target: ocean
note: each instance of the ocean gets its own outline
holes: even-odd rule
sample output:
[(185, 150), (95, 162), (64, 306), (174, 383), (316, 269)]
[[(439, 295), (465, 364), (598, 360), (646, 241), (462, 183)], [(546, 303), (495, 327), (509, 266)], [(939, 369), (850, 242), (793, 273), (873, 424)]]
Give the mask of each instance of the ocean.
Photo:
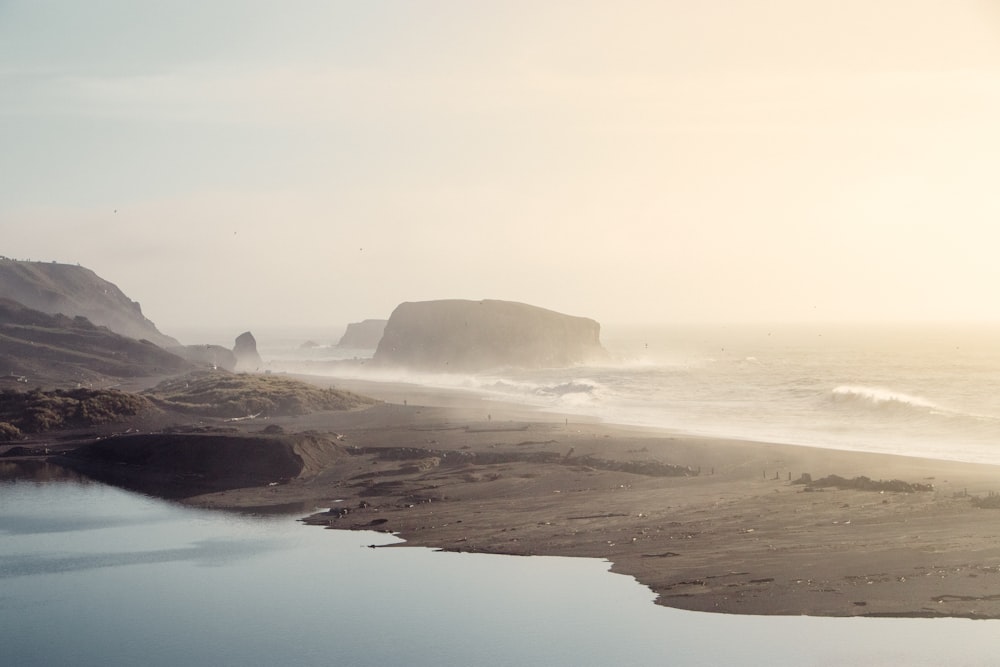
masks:
[(307, 334), (290, 332), (258, 337), (260, 351), (270, 368), (322, 375), (405, 382), (469, 391), (488, 398), (533, 406), (542, 410), (595, 417), (610, 423), (659, 427), (683, 433), (954, 460), (1000, 464), (1000, 326), (917, 325), (888, 327), (832, 325), (715, 326), (605, 327), (601, 340), (612, 356), (608, 362), (562, 369), (525, 370), (509, 369), (474, 375), (411, 373), (332, 364), (335, 360), (371, 357), (373, 350), (346, 350), (335, 347), (336, 336), (314, 340), (318, 346), (303, 348)]

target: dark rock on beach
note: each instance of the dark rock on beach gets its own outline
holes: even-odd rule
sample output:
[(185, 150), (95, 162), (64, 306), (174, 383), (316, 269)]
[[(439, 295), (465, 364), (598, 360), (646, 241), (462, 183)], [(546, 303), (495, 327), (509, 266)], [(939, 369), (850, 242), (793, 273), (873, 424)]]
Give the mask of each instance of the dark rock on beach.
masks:
[(806, 484), (808, 488), (814, 489), (831, 488), (881, 492), (911, 493), (932, 491), (934, 488), (932, 484), (912, 483), (896, 479), (890, 480), (873, 480), (865, 476), (856, 477), (849, 479), (836, 475), (830, 475), (817, 480), (813, 480), (807, 473), (801, 478), (792, 484)]

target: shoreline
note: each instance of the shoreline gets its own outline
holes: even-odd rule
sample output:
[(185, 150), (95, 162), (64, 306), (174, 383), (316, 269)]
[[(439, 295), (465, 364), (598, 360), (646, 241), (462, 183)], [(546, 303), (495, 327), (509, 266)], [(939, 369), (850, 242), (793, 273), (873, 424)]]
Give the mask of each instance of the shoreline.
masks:
[[(655, 592), (659, 604), (683, 609), (732, 613), (840, 616), (943, 616), (1000, 619), (1000, 543), (989, 519), (992, 510), (976, 508), (971, 500), (1000, 491), (1000, 466), (688, 435), (648, 428), (613, 425), (415, 385), (305, 377), (309, 381), (407, 403), (388, 402), (362, 413), (299, 418), (302, 428), (331, 427), (360, 453), (307, 481), (263, 489), (246, 489), (199, 496), (186, 501), (199, 506), (237, 508), (299, 501), (333, 509), (308, 516), (306, 523), (331, 528), (393, 532), (409, 544), (459, 552), (590, 557), (609, 560), (612, 571), (632, 576)], [(817, 480), (828, 475), (933, 485), (933, 491), (900, 492), (808, 487), (791, 483), (805, 473)], [(660, 474), (671, 466), (691, 469), (689, 474)]]
[(602, 424), (615, 429), (694, 439), (756, 443), (909, 458), (1000, 467), (1000, 461), (942, 456), (931, 453), (905, 454), (889, 450), (879, 450), (860, 446), (852, 447), (839, 444), (797, 441), (792, 439), (772, 439), (749, 435), (703, 432), (679, 429), (671, 426), (620, 421), (581, 413), (565, 412), (545, 406), (521, 403), (503, 398), (493, 398), (474, 389), (430, 386), (394, 380), (382, 380), (355, 378), (340, 378), (329, 375), (287, 372), (281, 371), (291, 377), (323, 387), (337, 387), (392, 403), (401, 403), (406, 399), (421, 401), (429, 407), (482, 407), (489, 413), (489, 406), (502, 406), (498, 410), (508, 414), (517, 414), (523, 417), (533, 416), (540, 419), (566, 419), (570, 421)]
[[(191, 506), (259, 513), (276, 512), (306, 515), (305, 523), (337, 530), (372, 530), (394, 534), (405, 541), (393, 546), (422, 546), (457, 552), (586, 557), (608, 560), (612, 571), (631, 576), (655, 592), (657, 604), (688, 610), (777, 615), (1000, 618), (1000, 544), (992, 517), (1000, 521), (1000, 511), (976, 507), (974, 501), (1000, 492), (1000, 466), (680, 434), (653, 428), (624, 426), (479, 398), (463, 391), (441, 390), (415, 385), (309, 376), (296, 377), (321, 386), (331, 385), (385, 401), (369, 409), (218, 424), (211, 436), (231, 439), (231, 465), (239, 464), (238, 442), (274, 436), (306, 466), (296, 477), (271, 481), (258, 475), (211, 489), (195, 475), (103, 462), (104, 471), (131, 471), (128, 480), (112, 482), (162, 497), (164, 480), (169, 478), (171, 498)], [(815, 482), (829, 476), (901, 481), (902, 486), (819, 486), (793, 483), (808, 475)]]

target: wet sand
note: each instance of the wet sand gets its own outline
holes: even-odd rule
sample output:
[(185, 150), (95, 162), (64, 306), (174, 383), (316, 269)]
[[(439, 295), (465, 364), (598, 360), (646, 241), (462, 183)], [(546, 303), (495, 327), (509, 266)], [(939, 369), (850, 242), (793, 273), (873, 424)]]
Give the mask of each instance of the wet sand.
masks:
[[(337, 386), (388, 401), (370, 410), (271, 420), (287, 433), (308, 430), (326, 434), (340, 453), (330, 465), (319, 463), (291, 482), (192, 495), (183, 502), (204, 507), (310, 512), (307, 522), (332, 529), (389, 531), (414, 545), (466, 552), (593, 557), (610, 560), (613, 571), (632, 576), (658, 593), (657, 603), (684, 609), (737, 613), (772, 614), (1000, 617), (1000, 510), (977, 508), (972, 501), (1000, 490), (1000, 467), (775, 444), (707, 438), (610, 425), (481, 400), (473, 396), (412, 386), (337, 380)], [(831, 475), (934, 486), (926, 491), (862, 490), (794, 484), (804, 473), (816, 480)], [(260, 431), (265, 423), (243, 423), (243, 432)]]

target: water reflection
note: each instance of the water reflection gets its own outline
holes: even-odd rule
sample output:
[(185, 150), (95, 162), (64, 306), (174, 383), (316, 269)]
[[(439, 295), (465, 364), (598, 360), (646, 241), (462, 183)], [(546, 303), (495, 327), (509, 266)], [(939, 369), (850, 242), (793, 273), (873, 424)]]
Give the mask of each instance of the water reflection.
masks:
[(280, 543), (275, 540), (218, 540), (199, 540), (188, 547), (147, 551), (109, 552), (68, 556), (45, 554), (36, 554), (16, 556), (0, 555), (0, 579), (15, 577), (71, 572), (104, 568), (186, 561), (202, 566), (224, 566), (241, 559), (250, 558), (270, 550), (281, 549)]
[(70, 481), (80, 483), (86, 483), (90, 481), (85, 477), (73, 471), (50, 463), (41, 459), (19, 459), (9, 460), (0, 459), (0, 482), (42, 482)]
[(0, 533), (16, 535), (23, 535), (70, 532), (86, 530), (95, 530), (117, 526), (127, 526), (143, 522), (143, 519), (132, 517), (94, 516), (45, 516), (41, 517), (30, 514), (13, 514), (11, 515), (0, 515)]
[(93, 483), (0, 482), (0, 580), (0, 627), (4, 628), (3, 664), (294, 665), (592, 665), (839, 665), (844, 664), (993, 665), (997, 622), (956, 619), (871, 619), (775, 618), (703, 614), (656, 607), (651, 592), (628, 578), (606, 572), (608, 564), (596, 560), (437, 553), (426, 549), (366, 549), (366, 545), (395, 539), (378, 533), (344, 533), (303, 526), (287, 518), (258, 518), (193, 510)]

